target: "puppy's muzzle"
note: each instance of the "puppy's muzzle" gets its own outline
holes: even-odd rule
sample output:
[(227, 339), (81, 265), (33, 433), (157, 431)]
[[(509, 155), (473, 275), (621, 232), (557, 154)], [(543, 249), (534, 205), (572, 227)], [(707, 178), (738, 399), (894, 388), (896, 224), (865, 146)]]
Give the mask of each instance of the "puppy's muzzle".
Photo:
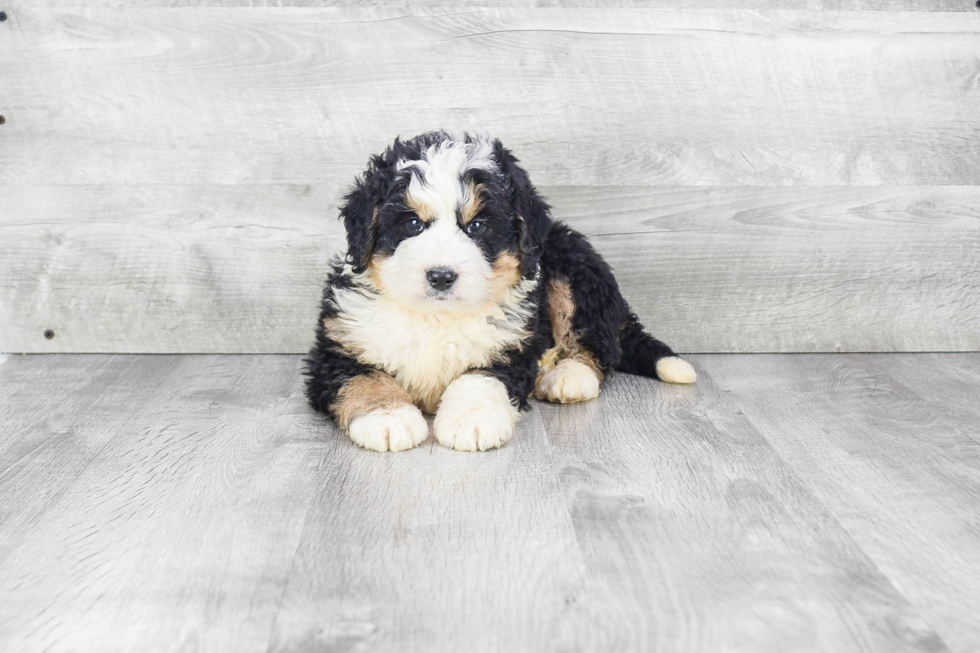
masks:
[(456, 280), (458, 276), (456, 272), (449, 268), (441, 267), (427, 270), (427, 278), (431, 286), (435, 289), (441, 291), (445, 291), (449, 289)]

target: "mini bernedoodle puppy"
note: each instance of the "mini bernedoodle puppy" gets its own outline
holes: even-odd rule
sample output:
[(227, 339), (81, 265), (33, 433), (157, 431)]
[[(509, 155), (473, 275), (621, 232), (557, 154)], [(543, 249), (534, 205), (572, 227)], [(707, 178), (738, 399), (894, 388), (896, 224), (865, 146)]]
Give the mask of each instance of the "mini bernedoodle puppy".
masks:
[(500, 447), (511, 438), (520, 410), (528, 407), (528, 396), (563, 404), (597, 398), (602, 382), (614, 369), (674, 383), (694, 383), (696, 371), (666, 345), (647, 334), (623, 298), (611, 270), (581, 234), (552, 219), (549, 208), (514, 157), (499, 141), (483, 135), (431, 132), (394, 145), (372, 158), (340, 210), (349, 240), (346, 259), (334, 259), (324, 291), (314, 347), (306, 360), (307, 392), (312, 407), (331, 416), (359, 446), (378, 451), (400, 451), (415, 447), (427, 438), (429, 428), (423, 413), (434, 414), (433, 435), (442, 445), (466, 452)]

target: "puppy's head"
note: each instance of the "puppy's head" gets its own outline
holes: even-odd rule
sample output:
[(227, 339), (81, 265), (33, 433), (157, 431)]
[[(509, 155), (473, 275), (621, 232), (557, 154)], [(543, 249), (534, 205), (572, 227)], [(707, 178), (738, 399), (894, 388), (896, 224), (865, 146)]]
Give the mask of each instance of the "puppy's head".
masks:
[(348, 236), (348, 261), (356, 272), (366, 272), (372, 283), (388, 297), (423, 311), (465, 312), (492, 303), (500, 303), (522, 279), (536, 277), (540, 249), (551, 222), (548, 206), (537, 193), (515, 157), (496, 140), (483, 135), (453, 135), (435, 131), (404, 142), (397, 141), (382, 154), (372, 158), (366, 172), (356, 182), (341, 210)]

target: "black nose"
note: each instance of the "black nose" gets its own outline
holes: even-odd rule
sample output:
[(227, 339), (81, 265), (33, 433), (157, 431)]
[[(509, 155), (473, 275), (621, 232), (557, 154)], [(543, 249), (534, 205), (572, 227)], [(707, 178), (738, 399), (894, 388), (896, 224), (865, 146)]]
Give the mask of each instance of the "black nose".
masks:
[(458, 275), (452, 269), (441, 267), (431, 269), (427, 271), (427, 277), (431, 286), (440, 291), (444, 291), (451, 287)]

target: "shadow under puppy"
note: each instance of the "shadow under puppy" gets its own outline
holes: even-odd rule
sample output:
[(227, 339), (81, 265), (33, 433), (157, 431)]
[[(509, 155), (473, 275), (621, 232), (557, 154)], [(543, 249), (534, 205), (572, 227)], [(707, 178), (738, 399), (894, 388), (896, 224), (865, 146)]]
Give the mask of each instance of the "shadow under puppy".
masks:
[(577, 402), (597, 398), (602, 382), (614, 369), (676, 383), (694, 383), (696, 375), (692, 366), (645, 332), (621, 294), (611, 270), (581, 234), (551, 219), (550, 211), (515, 158), (498, 140), (482, 135), (431, 132), (394, 145), (372, 158), (340, 210), (349, 238), (347, 257), (333, 260), (322, 301), (314, 348), (306, 360), (307, 392), (312, 407), (331, 416), (360, 446), (377, 451), (409, 450), (426, 439), (429, 428), (422, 411), (434, 414), (433, 435), (444, 446), (466, 451), (487, 450), (507, 443), (530, 395), (553, 402)]

